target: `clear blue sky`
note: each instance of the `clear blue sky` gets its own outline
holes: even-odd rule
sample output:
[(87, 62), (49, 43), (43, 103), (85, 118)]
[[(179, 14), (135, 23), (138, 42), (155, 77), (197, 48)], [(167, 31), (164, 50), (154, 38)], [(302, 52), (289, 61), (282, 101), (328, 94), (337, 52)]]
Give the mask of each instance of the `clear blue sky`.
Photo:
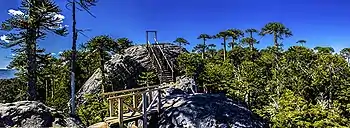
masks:
[[(295, 45), (296, 41), (302, 39), (307, 40), (306, 46), (310, 47), (319, 46), (331, 46), (337, 51), (345, 47), (349, 47), (350, 35), (350, 0), (248, 0), (145, 0), (99, 0), (98, 6), (91, 10), (97, 18), (93, 18), (84, 12), (79, 12), (77, 18), (79, 28), (88, 29), (92, 29), (85, 35), (92, 37), (103, 34), (108, 34), (114, 38), (127, 37), (137, 43), (145, 43), (145, 30), (158, 30), (158, 40), (162, 42), (168, 41), (171, 42), (177, 37), (182, 37), (190, 41), (191, 45), (186, 47), (189, 49), (201, 41), (196, 39), (198, 35), (202, 33), (213, 34), (229, 28), (237, 28), (242, 29), (253, 28), (260, 29), (267, 23), (273, 21), (281, 22), (293, 31), (294, 36), (283, 41), (285, 48), (291, 45)], [(50, 52), (58, 53), (60, 51), (71, 48), (71, 35), (65, 37), (49, 36), (45, 41), (40, 41), (39, 46), (46, 49)], [(20, 0), (0, 0), (0, 21), (3, 21), (9, 17), (8, 13), (8, 9), (15, 9), (19, 6)], [(0, 49), (0, 68), (4, 67), (10, 62), (11, 52), (7, 49)], [(58, 5), (62, 7), (63, 15), (67, 17), (63, 23), (71, 26), (71, 12), (65, 8), (66, 0), (55, 0)], [(263, 39), (257, 47), (262, 48), (272, 44), (272, 38), (269, 36)], [(89, 39), (81, 35), (77, 43), (83, 43)], [(216, 43), (221, 48), (219, 40), (213, 40), (208, 43)], [(0, 35), (5, 34), (2, 30)]]

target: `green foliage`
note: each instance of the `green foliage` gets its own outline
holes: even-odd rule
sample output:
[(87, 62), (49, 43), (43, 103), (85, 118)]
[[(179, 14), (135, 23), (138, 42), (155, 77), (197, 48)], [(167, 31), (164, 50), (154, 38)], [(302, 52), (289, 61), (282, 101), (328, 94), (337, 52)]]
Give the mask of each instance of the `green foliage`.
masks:
[(324, 54), (329, 54), (334, 52), (334, 49), (331, 47), (322, 47), (318, 46), (313, 49), (315, 50), (319, 53)]
[(141, 86), (150, 86), (156, 83), (157, 79), (157, 76), (154, 72), (150, 71), (148, 72), (142, 72), (140, 76), (139, 75), (138, 84)]
[(28, 96), (26, 95), (27, 87), (28, 86), (24, 86), (25, 84), (24, 82), (17, 78), (12, 78), (14, 79), (8, 79), (4, 80), (0, 79), (0, 103), (13, 102), (21, 100), (25, 100)]
[(227, 53), (229, 60), (224, 61), (214, 58), (221, 58), (220, 49), (213, 57), (203, 60), (197, 53), (182, 53), (178, 59), (179, 66), (183, 74), (191, 77), (195, 77), (196, 82), (202, 87), (204, 92), (219, 93), (224, 93), (230, 97), (244, 102), (252, 110), (269, 121), (271, 127), (349, 127), (349, 110), (350, 88), (349, 84), (350, 68), (344, 57), (348, 53), (344, 49), (341, 55), (335, 54), (330, 54), (329, 50), (325, 52), (316, 51), (302, 46), (293, 46), (285, 51), (279, 47), (269, 47), (259, 51), (255, 49), (244, 48), (237, 46)]
[(96, 123), (104, 121), (102, 120), (109, 115), (108, 110), (108, 102), (100, 98), (103, 97), (97, 94), (93, 94), (91, 95), (85, 95), (85, 99), (86, 98), (88, 102), (87, 102), (83, 105), (79, 106), (77, 113), (82, 121), (82, 122), (88, 126), (89, 126)]
[(182, 38), (176, 38), (176, 40), (172, 42), (177, 43), (179, 44), (179, 46), (185, 45), (189, 45), (189, 43), (186, 39)]

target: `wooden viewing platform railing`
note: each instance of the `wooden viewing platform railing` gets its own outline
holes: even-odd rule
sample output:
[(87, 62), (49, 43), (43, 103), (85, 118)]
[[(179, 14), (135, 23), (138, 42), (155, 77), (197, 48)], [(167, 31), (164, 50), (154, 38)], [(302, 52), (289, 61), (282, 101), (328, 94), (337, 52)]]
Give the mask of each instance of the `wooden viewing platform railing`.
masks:
[(169, 88), (169, 86), (161, 85), (157, 85), (155, 86), (144, 87), (125, 90), (117, 91), (113, 92), (103, 93), (103, 96), (105, 96), (109, 102), (109, 117), (105, 117), (105, 123), (109, 126), (113, 124), (118, 124), (119, 128), (123, 128), (124, 121), (125, 122), (135, 121), (135, 125), (137, 126), (137, 119), (143, 118), (143, 128), (147, 128), (147, 115), (156, 112), (160, 113), (162, 104), (160, 99), (165, 96), (164, 89)]

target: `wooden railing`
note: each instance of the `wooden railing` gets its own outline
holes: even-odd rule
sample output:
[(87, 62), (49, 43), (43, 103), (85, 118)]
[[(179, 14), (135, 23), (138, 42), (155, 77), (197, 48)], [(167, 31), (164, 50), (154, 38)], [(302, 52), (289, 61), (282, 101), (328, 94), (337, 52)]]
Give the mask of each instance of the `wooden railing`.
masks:
[[(120, 128), (124, 128), (123, 127), (124, 122), (131, 121), (141, 118), (143, 118), (143, 128), (147, 128), (147, 116), (149, 113), (160, 112), (162, 104), (161, 101), (162, 96), (164, 97), (163, 89), (165, 89), (169, 87), (170, 86), (165, 86), (158, 85), (154, 86), (144, 87), (138, 88), (119, 91), (114, 92), (104, 93), (103, 94), (107, 99), (109, 103), (109, 117), (105, 118), (105, 121), (108, 125), (113, 124), (118, 124)], [(126, 101), (131, 101), (131, 103), (126, 103)], [(135, 125), (137, 125), (137, 121), (135, 121)], [(141, 96), (141, 101), (138, 96)], [(155, 95), (152, 94), (154, 93)]]

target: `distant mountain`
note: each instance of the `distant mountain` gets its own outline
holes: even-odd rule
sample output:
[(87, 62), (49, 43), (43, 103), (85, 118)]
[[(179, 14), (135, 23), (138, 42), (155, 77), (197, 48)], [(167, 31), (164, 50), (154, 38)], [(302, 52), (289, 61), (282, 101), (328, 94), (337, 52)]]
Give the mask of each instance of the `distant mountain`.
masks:
[(16, 77), (15, 76), (16, 70), (12, 69), (0, 69), (0, 79), (8, 79)]

